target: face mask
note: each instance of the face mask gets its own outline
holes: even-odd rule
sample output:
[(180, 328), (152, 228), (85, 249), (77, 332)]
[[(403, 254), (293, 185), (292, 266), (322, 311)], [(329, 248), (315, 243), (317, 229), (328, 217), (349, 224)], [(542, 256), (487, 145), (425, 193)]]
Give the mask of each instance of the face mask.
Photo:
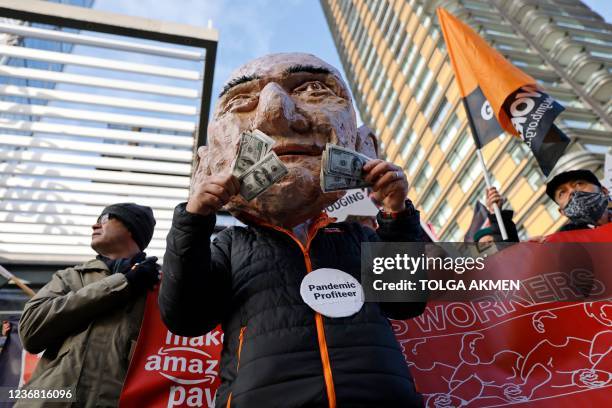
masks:
[(566, 216), (573, 222), (577, 224), (587, 224), (596, 225), (597, 221), (601, 218), (608, 206), (608, 202), (609, 198), (602, 192), (592, 192), (574, 191), (571, 195), (569, 200), (564, 210)]

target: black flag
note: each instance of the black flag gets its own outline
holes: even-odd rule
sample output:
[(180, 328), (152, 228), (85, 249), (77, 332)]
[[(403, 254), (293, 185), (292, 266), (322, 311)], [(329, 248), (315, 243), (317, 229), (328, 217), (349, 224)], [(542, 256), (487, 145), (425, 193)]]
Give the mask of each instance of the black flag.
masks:
[(562, 155), (570, 140), (552, 121), (565, 109), (550, 96), (534, 87), (524, 86), (508, 97), (503, 107), (511, 122), (523, 140), (531, 149), (543, 173), (548, 176), (556, 163)]
[(470, 243), (474, 242), (474, 236), (478, 231), (484, 227), (488, 220), (489, 213), (485, 205), (484, 205), (479, 201), (477, 201), (474, 210), (472, 221), (469, 227), (467, 232), (464, 237), (464, 242), (468, 242)]

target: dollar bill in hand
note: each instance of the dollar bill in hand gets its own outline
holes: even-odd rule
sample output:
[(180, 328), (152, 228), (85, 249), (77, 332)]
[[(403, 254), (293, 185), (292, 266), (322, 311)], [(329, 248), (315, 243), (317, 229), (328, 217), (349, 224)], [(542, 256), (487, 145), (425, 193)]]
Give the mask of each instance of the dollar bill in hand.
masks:
[(244, 173), (252, 166), (263, 158), (270, 150), (275, 142), (274, 140), (259, 130), (254, 130), (249, 132), (244, 132), (241, 134), (241, 138), (237, 156), (232, 172), (234, 176), (239, 177)]
[(362, 180), (358, 179), (354, 179), (349, 177), (332, 175), (328, 174), (324, 174), (321, 180), (321, 188), (323, 192), (328, 192), (344, 190), (348, 190), (358, 188), (364, 188), (372, 185)]
[(355, 151), (339, 146), (328, 143), (326, 146), (326, 154), (325, 156), (326, 166), (324, 171), (328, 174), (330, 174), (349, 177), (355, 179), (361, 179), (363, 166), (371, 159), (368, 157)]
[(276, 183), (288, 173), (288, 169), (272, 150), (264, 156), (261, 160), (251, 167), (243, 174), (239, 177), (240, 187), (240, 193), (248, 202), (260, 195), (271, 186)]
[[(363, 180), (362, 169), (364, 164), (371, 159), (366, 156), (352, 150), (328, 143), (322, 155), (320, 178), (320, 185), (323, 192), (327, 192), (367, 187), (372, 185)], [(331, 163), (333, 157), (335, 161)]]

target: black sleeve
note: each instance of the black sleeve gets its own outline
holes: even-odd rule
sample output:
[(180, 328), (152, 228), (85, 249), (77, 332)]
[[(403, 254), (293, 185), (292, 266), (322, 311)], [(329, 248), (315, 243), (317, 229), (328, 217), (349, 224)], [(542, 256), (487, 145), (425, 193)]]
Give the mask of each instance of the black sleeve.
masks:
[(231, 294), (231, 264), (230, 260), (231, 240), (231, 229), (222, 230), (211, 244), (210, 238), (215, 229), (216, 215), (203, 216), (188, 213), (185, 208), (186, 204), (182, 203), (175, 208), (171, 229), (167, 237), (167, 244), (162, 271), (162, 280), (159, 296), (159, 305), (162, 319), (171, 332), (183, 336), (199, 336), (213, 329), (222, 321), (229, 306)]
[[(410, 203), (410, 208), (393, 219), (386, 219), (381, 212), (378, 213), (377, 220), (379, 227), (376, 232), (370, 231), (366, 232), (368, 241), (373, 242), (422, 242), (427, 241), (426, 236), (420, 225), (420, 212), (415, 210)], [(418, 316), (422, 314), (426, 306), (426, 302), (382, 302), (378, 304), (387, 318), (402, 320)]]
[(508, 235), (508, 239), (504, 241), (502, 237), (497, 218), (494, 213), (489, 213), (488, 218), (490, 223), (493, 230), (493, 236), (495, 241), (500, 242), (519, 242), (518, 232), (515, 224), (512, 219), (513, 217), (513, 210), (501, 210), (502, 219)]
[(426, 234), (422, 229), (420, 223), (420, 212), (413, 208), (411, 203), (407, 204), (410, 207), (403, 213), (399, 213), (396, 218), (387, 220), (379, 210), (377, 217), (378, 228), (376, 232), (382, 242), (420, 242), (427, 241)]

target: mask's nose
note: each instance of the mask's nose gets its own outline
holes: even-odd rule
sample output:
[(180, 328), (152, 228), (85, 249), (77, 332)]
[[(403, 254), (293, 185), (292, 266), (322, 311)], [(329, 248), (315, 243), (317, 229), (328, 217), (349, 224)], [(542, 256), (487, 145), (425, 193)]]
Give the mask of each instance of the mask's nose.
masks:
[(288, 135), (294, 132), (302, 133), (308, 130), (310, 125), (308, 121), (302, 114), (297, 111), (296, 104), (288, 93), (277, 83), (271, 82), (266, 85), (260, 93), (254, 127), (269, 135)]

